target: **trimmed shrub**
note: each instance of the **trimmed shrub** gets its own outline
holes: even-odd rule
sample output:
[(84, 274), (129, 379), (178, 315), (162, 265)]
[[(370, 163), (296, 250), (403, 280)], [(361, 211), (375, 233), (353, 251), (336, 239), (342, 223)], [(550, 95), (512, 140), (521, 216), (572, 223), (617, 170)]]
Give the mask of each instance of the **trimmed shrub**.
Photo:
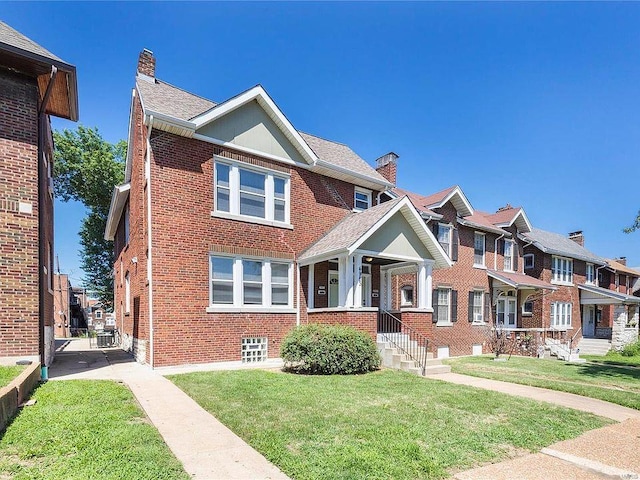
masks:
[(640, 341), (637, 342), (632, 344), (630, 344), (625, 346), (620, 353), (622, 354), (620, 355), (627, 357), (640, 356)]
[(338, 325), (308, 324), (292, 330), (283, 341), (281, 348), (281, 356), (285, 362), (285, 370), (296, 373), (325, 375), (336, 374), (355, 374), (378, 370), (380, 363), (380, 357), (373, 339), (367, 334), (349, 326)]

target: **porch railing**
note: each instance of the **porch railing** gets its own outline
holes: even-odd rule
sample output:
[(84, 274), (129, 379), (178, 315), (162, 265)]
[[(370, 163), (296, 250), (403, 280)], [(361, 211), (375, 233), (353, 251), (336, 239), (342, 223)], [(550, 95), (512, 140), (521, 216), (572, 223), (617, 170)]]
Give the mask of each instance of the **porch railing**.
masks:
[(573, 343), (575, 339), (582, 330), (582, 328), (581, 326), (571, 338), (569, 341), (569, 348), (571, 354), (573, 351)]
[(427, 337), (413, 329), (389, 312), (381, 309), (378, 316), (378, 335), (385, 341), (414, 361), (421, 370), (422, 375), (425, 375), (428, 355), (428, 341)]

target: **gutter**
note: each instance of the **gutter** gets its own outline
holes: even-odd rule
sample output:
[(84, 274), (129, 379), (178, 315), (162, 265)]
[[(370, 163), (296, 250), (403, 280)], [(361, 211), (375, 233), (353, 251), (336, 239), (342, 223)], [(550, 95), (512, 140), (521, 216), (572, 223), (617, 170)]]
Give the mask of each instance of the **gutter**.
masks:
[[(44, 209), (42, 208), (47, 188), (43, 188), (43, 184), (47, 179), (43, 167), (44, 146), (45, 142), (43, 136), (45, 130), (44, 123), (47, 117), (45, 113), (58, 70), (56, 66), (52, 64), (50, 78), (42, 102), (38, 111), (38, 193), (37, 197), (38, 205), (38, 258), (39, 298), (38, 302), (39, 310), (38, 315), (39, 327), (39, 350), (41, 369), (41, 377), (44, 381), (48, 379), (48, 367), (46, 363), (44, 337), (45, 331), (44, 298), (45, 292), (45, 279), (43, 271), (46, 257), (44, 232), (45, 234)], [(48, 276), (54, 275), (49, 264), (47, 267)], [(52, 222), (53, 220), (53, 209), (52, 211)], [(51, 240), (53, 246), (53, 237)]]

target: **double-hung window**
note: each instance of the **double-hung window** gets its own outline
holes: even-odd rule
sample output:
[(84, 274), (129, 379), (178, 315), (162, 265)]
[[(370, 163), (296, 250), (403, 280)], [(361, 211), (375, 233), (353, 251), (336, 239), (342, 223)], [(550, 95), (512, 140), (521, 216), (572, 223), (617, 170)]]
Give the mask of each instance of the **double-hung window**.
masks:
[(474, 266), (478, 266), (485, 267), (485, 234), (477, 232), (475, 232), (474, 237)]
[(514, 242), (511, 240), (505, 240), (504, 245), (504, 271), (514, 271)]
[(452, 227), (451, 225), (439, 224), (438, 229), (437, 239), (440, 244), (449, 257), (451, 257), (451, 247)]
[(372, 201), (372, 191), (356, 187), (354, 189), (354, 210), (358, 211), (362, 211), (367, 209), (371, 207)]
[(551, 303), (551, 327), (563, 329), (571, 327), (572, 303), (557, 302)]
[(219, 255), (210, 255), (210, 307), (214, 309), (218, 307), (247, 308), (292, 308), (293, 303), (292, 286), (293, 272), (292, 263), (272, 260)]
[(552, 281), (562, 283), (572, 283), (573, 279), (573, 260), (568, 258), (554, 256), (552, 259)]
[(587, 284), (594, 284), (595, 282), (595, 268), (594, 264), (588, 263), (586, 265), (586, 276), (585, 280)]
[(289, 222), (289, 177), (286, 175), (253, 167), (249, 168), (235, 164), (216, 161), (215, 166), (215, 213), (225, 215), (242, 217), (249, 221), (264, 221), (285, 224)]
[(442, 324), (447, 324), (451, 322), (451, 310), (450, 305), (451, 289), (437, 289), (437, 308), (436, 313), (437, 323)]
[(484, 323), (484, 291), (477, 290), (472, 292), (472, 297), (473, 301), (472, 308), (472, 323)]

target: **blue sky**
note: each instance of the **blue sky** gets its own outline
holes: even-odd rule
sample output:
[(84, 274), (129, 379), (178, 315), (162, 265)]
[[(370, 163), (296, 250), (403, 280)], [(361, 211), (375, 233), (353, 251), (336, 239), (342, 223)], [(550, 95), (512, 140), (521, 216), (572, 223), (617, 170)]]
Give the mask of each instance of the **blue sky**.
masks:
[[(232, 3), (0, 3), (0, 18), (77, 68), (79, 84), (80, 124), (97, 127), (109, 142), (126, 137), (129, 104), (137, 57), (143, 47), (155, 52), (158, 78), (215, 101), (222, 101), (260, 82), (297, 129), (348, 144), (368, 162), (391, 150), (399, 154), (399, 187), (428, 194), (458, 183), (477, 210), (493, 211), (507, 203), (523, 206), (535, 227), (562, 233), (583, 229), (587, 248), (604, 257), (627, 256), (632, 267), (640, 265), (640, 233), (625, 235), (621, 229), (633, 222), (640, 205), (638, 183), (640, 171), (640, 3)], [(83, 210), (80, 206), (56, 203), (56, 244), (62, 270), (68, 271), (77, 284), (80, 277), (77, 236)], [(54, 128), (75, 128), (73, 123), (56, 120)]]

